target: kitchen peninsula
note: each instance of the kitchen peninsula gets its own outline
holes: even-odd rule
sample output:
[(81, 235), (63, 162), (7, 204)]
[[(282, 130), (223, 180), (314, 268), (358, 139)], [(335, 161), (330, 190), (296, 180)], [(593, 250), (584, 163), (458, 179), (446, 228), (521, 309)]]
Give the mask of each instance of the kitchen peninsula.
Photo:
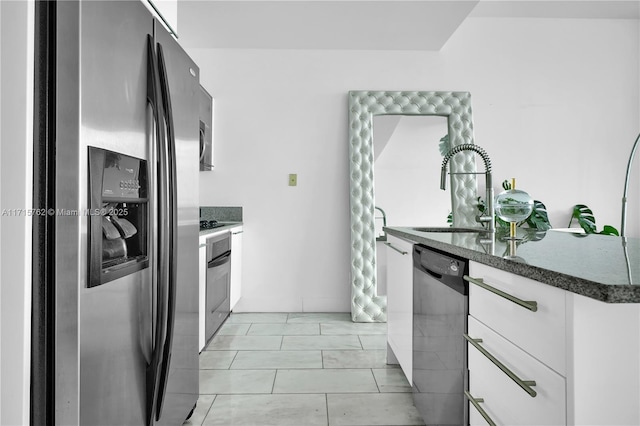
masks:
[(519, 261), (506, 259), (504, 255), (508, 252), (507, 243), (497, 238), (493, 250), (486, 244), (481, 243), (482, 234), (473, 232), (422, 232), (410, 227), (391, 227), (385, 229), (389, 234), (450, 253), (483, 264), (532, 279), (571, 292), (609, 303), (640, 303), (640, 239), (619, 237), (593, 234), (577, 234), (565, 232), (552, 231), (537, 233), (532, 241), (523, 241), (516, 250)]
[[(491, 245), (479, 232), (425, 232), (409, 227), (386, 227), (390, 242), (404, 248), (403, 265), (408, 267), (410, 254), (407, 250), (413, 244), (420, 244), (470, 260), (468, 277), (469, 307), (467, 339), (469, 424), (485, 424), (489, 421), (499, 424), (640, 424), (640, 264), (640, 240), (609, 236), (576, 234), (554, 231), (528, 236), (529, 241), (519, 243), (516, 256), (509, 258), (508, 244), (499, 238)], [(388, 312), (404, 312), (414, 304), (412, 298), (400, 300), (408, 306), (395, 306), (399, 299), (388, 296)], [(389, 274), (387, 288), (390, 295), (396, 285), (406, 289), (408, 283), (399, 281), (411, 275), (405, 274), (396, 279)], [(408, 370), (404, 373), (414, 378), (422, 372)], [(389, 315), (389, 331), (398, 329)], [(414, 329), (412, 339), (429, 338), (421, 335)]]

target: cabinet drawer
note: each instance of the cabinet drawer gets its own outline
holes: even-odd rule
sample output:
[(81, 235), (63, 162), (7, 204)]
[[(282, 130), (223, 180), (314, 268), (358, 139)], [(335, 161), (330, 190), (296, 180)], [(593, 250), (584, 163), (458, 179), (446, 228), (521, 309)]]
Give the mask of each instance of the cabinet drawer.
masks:
[(470, 277), (483, 280), (485, 284), (524, 301), (536, 301), (538, 310), (532, 311), (473, 283), (469, 283), (469, 314), (560, 374), (566, 377), (566, 313), (565, 292), (560, 289), (517, 275), (471, 261), (470, 266)]
[[(481, 340), (480, 345), (519, 378), (525, 381), (535, 381), (535, 386), (530, 386), (536, 393), (534, 398), (522, 388), (478, 349), (468, 342), (469, 382), (469, 394), (474, 398), (483, 398), (480, 406), (496, 425), (559, 425), (566, 424), (566, 386), (564, 378), (523, 351), (484, 325), (469, 317), (468, 335), (472, 338)], [(487, 423), (471, 403), (469, 409), (471, 425), (486, 425)]]

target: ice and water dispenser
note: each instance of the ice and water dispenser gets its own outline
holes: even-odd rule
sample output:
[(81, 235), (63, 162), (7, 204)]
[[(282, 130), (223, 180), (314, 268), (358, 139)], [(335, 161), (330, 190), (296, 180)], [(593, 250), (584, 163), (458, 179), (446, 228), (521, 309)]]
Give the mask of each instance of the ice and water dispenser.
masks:
[(88, 287), (94, 287), (125, 276), (148, 267), (149, 239), (149, 211), (147, 161), (115, 152), (89, 146), (89, 269)]

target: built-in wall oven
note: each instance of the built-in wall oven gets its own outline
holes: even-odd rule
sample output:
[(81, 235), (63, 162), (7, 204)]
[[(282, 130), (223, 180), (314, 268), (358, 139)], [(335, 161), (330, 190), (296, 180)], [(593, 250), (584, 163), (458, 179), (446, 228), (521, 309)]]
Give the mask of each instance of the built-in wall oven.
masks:
[(206, 272), (205, 337), (205, 341), (208, 342), (230, 314), (230, 285), (231, 263), (231, 232), (224, 232), (211, 237), (206, 240), (206, 256), (207, 268)]

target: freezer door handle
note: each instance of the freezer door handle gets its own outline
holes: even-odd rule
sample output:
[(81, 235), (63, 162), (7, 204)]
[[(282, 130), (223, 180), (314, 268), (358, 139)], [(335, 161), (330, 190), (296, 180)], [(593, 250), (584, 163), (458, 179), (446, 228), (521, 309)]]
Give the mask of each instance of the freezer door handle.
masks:
[[(164, 329), (166, 312), (164, 301), (167, 293), (163, 284), (164, 275), (160, 269), (167, 262), (162, 259), (163, 255), (162, 250), (157, 250), (155, 258), (156, 268), (158, 268), (157, 274), (153, 274), (153, 288), (154, 294), (152, 298), (155, 302), (152, 317), (152, 331), (153, 337), (151, 359), (146, 371), (147, 389), (147, 396), (146, 400), (147, 406), (147, 426), (153, 425), (160, 370), (163, 354), (162, 349), (166, 333)], [(147, 35), (147, 100), (151, 109), (155, 135), (154, 145), (150, 150), (155, 153), (158, 149), (157, 145), (162, 143), (165, 138), (165, 130), (160, 119), (163, 115), (160, 91), (158, 83), (158, 73), (157, 60), (152, 35)], [(158, 234), (155, 238), (159, 246), (165, 233), (161, 228), (162, 216), (159, 212)], [(158, 208), (162, 202), (163, 196), (158, 192), (158, 199)], [(157, 185), (161, 186), (161, 180), (158, 176)]]
[(165, 244), (160, 246), (166, 257), (167, 276), (166, 285), (167, 297), (165, 323), (163, 327), (166, 332), (163, 347), (162, 363), (160, 367), (160, 380), (156, 405), (156, 420), (160, 420), (166, 390), (172, 353), (172, 347), (175, 318), (176, 298), (177, 252), (177, 207), (176, 156), (174, 126), (171, 100), (166, 67), (162, 45), (158, 42), (157, 47), (159, 78), (162, 97), (162, 108), (166, 134), (160, 156), (164, 158), (163, 169), (165, 173), (163, 193), (166, 197), (166, 203), (162, 206), (165, 223), (162, 228), (167, 230), (166, 238), (162, 239)]

